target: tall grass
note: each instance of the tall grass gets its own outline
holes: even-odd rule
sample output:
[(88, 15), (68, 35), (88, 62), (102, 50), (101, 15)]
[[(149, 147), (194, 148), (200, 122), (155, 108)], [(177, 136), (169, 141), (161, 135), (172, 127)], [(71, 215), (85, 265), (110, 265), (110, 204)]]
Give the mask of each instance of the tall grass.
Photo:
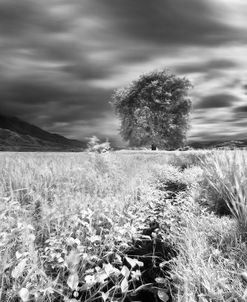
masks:
[[(246, 176), (245, 153), (238, 151), (231, 152), (219, 151), (209, 152), (204, 159), (200, 160), (201, 173), (197, 172), (193, 187), (184, 198), (180, 206), (179, 219), (176, 218), (173, 228), (172, 239), (180, 252), (174, 262), (172, 268), (172, 277), (176, 290), (175, 301), (184, 302), (207, 302), (246, 301), (247, 295), (245, 277), (247, 270), (247, 249), (245, 231), (246, 233), (246, 208), (245, 199), (247, 195), (244, 187)], [(177, 211), (177, 208), (171, 208), (170, 212)], [(191, 170), (196, 172), (195, 167)], [(189, 179), (185, 172), (184, 176)], [(226, 217), (226, 213), (231, 214)]]
[(247, 155), (244, 151), (236, 150), (234, 151), (216, 151), (202, 160), (202, 165), (205, 175), (207, 191), (207, 195), (210, 200), (209, 201), (218, 214), (232, 214), (237, 220), (243, 230), (247, 231), (247, 159)]
[(180, 251), (172, 269), (172, 277), (177, 290), (175, 301), (184, 302), (207, 302), (246, 301), (245, 283), (241, 279), (241, 272), (246, 271), (246, 262), (242, 260), (247, 251), (246, 246), (238, 239), (236, 222), (228, 217), (217, 217), (212, 213), (210, 214), (198, 208), (198, 205), (191, 203), (189, 212), (181, 214), (184, 225), (173, 238)]

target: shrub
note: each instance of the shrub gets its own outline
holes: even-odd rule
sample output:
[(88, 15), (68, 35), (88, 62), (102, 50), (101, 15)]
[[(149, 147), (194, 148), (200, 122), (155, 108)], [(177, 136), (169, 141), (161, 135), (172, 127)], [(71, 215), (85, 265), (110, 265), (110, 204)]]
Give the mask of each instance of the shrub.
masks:
[(105, 143), (100, 143), (100, 139), (95, 136), (92, 136), (89, 140), (88, 145), (87, 144), (88, 148), (87, 150), (90, 152), (94, 152), (103, 153), (111, 150), (110, 142), (108, 141), (103, 142)]

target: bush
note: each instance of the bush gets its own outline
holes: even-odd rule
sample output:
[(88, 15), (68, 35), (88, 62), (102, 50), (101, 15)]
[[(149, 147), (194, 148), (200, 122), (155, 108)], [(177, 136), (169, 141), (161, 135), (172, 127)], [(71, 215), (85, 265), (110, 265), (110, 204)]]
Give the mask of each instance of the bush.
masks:
[(88, 151), (91, 152), (103, 153), (111, 150), (111, 147), (109, 141), (105, 141), (104, 143), (100, 143), (100, 139), (95, 136), (93, 136), (89, 139), (88, 146)]

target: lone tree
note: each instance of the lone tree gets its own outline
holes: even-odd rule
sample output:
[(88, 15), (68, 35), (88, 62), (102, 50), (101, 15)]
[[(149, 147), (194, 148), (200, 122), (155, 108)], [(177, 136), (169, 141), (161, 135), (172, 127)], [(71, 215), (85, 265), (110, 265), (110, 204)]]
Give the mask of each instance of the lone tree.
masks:
[(169, 150), (183, 147), (186, 141), (186, 134), (189, 127), (189, 114), (191, 107), (191, 102), (187, 93), (192, 84), (185, 78), (181, 78), (174, 75), (165, 70), (160, 71), (156, 71), (142, 75), (138, 80), (134, 81), (124, 88), (117, 89), (112, 96), (111, 104), (112, 104), (121, 121), (121, 127), (120, 132), (124, 140), (129, 141), (129, 145), (138, 147), (143, 146), (151, 146), (152, 149), (160, 148)]

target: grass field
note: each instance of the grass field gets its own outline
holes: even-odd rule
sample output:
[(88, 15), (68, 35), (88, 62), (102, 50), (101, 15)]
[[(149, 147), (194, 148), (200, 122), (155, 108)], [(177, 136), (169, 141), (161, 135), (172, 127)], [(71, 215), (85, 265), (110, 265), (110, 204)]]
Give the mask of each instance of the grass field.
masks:
[(69, 302), (84, 301), (171, 301), (191, 302), (220, 301), (230, 302), (247, 300), (247, 248), (246, 244), (247, 218), (247, 168), (245, 151), (230, 151), (144, 152), (134, 151), (114, 152), (102, 154), (86, 153), (0, 153), (0, 301), (46, 302), (65, 301)]

